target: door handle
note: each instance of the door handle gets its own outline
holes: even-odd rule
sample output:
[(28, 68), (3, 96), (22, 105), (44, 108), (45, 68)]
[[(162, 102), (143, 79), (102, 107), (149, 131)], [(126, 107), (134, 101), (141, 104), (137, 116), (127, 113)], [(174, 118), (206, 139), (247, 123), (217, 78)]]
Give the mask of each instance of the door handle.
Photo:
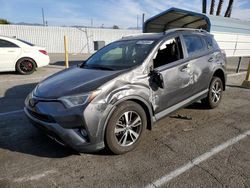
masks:
[(14, 52), (16, 51), (10, 50), (7, 52)]
[(190, 69), (190, 65), (188, 64), (184, 65), (180, 70), (182, 72), (186, 72)]
[(208, 62), (213, 62), (214, 60), (213, 56), (212, 58), (211, 56), (208, 60)]

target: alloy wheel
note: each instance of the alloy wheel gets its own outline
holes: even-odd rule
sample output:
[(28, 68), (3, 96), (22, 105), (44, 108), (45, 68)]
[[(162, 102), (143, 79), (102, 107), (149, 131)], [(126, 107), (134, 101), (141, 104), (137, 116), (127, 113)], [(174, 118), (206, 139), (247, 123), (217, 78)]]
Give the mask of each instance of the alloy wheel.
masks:
[(216, 81), (212, 87), (212, 91), (210, 92), (212, 92), (212, 96), (211, 99), (213, 103), (217, 103), (220, 99), (221, 97), (222, 87), (219, 81)]
[(34, 66), (32, 62), (25, 60), (27, 61), (22, 61), (20, 64), (20, 68), (23, 72), (28, 73), (26, 72), (31, 72), (32, 71), (34, 67), (32, 66)]
[(137, 113), (134, 111), (127, 111), (123, 113), (118, 120), (115, 127), (114, 133), (118, 142), (120, 146), (129, 146), (135, 143), (140, 135), (141, 134), (142, 126), (142, 120), (138, 113)]

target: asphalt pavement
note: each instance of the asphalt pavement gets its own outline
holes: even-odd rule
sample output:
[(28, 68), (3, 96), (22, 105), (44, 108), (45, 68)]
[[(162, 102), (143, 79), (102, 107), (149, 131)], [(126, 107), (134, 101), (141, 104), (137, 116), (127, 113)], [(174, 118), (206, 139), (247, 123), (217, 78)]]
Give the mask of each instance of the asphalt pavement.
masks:
[[(24, 76), (13, 73), (0, 73), (0, 183), (0, 187), (122, 187), (212, 187), (250, 187), (250, 90), (242, 88), (241, 84), (245, 77), (245, 71), (247, 63), (244, 63), (240, 74), (234, 74), (235, 60), (229, 58), (229, 66), (233, 67), (229, 71), (227, 86), (223, 96), (223, 100), (218, 108), (211, 110), (206, 109), (198, 102), (183, 109), (179, 110), (155, 124), (152, 131), (147, 131), (142, 141), (137, 149), (124, 155), (113, 155), (105, 150), (95, 153), (78, 153), (69, 148), (64, 147), (56, 143), (31, 125), (23, 112), (23, 102), (28, 93), (34, 88), (37, 83), (50, 75), (63, 69), (63, 55), (51, 55), (51, 65), (40, 69), (31, 75)], [(88, 55), (73, 55), (69, 58), (74, 61), (71, 65), (79, 63)], [(248, 62), (249, 58), (243, 61)]]

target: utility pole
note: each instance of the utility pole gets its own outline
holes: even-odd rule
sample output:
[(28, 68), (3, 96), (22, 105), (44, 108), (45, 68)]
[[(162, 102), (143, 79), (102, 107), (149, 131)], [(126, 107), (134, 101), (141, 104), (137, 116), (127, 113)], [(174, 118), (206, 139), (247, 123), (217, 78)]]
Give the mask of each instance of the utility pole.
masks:
[(139, 26), (138, 25), (138, 20), (139, 18), (137, 13), (137, 31)]
[(42, 9), (42, 14), (43, 26), (45, 26), (44, 11), (43, 7)]
[(143, 13), (142, 16), (142, 27), (143, 29), (145, 18), (145, 13)]
[(91, 27), (93, 27), (93, 19), (91, 19)]

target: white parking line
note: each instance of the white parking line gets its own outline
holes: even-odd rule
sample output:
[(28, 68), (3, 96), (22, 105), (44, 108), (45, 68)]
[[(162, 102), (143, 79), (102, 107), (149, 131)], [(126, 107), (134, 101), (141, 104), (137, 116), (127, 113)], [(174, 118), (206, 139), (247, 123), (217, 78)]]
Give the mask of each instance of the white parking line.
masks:
[(160, 187), (164, 185), (173, 179), (187, 171), (197, 165), (208, 159), (214, 155), (220, 152), (230, 146), (236, 143), (250, 135), (250, 130), (247, 131), (223, 143), (213, 148), (209, 151), (197, 157), (173, 171), (167, 174), (155, 181), (147, 185), (146, 188), (151, 188)]
[(42, 173), (30, 176), (27, 176), (19, 178), (14, 179), (13, 182), (20, 182), (18, 183), (22, 182), (25, 182), (34, 180), (38, 180), (50, 174), (56, 173), (58, 171), (52, 170), (48, 170), (50, 171), (46, 171)]
[(0, 116), (5, 116), (14, 115), (22, 112), (25, 110), (14, 110), (16, 111), (12, 111), (0, 113)]

